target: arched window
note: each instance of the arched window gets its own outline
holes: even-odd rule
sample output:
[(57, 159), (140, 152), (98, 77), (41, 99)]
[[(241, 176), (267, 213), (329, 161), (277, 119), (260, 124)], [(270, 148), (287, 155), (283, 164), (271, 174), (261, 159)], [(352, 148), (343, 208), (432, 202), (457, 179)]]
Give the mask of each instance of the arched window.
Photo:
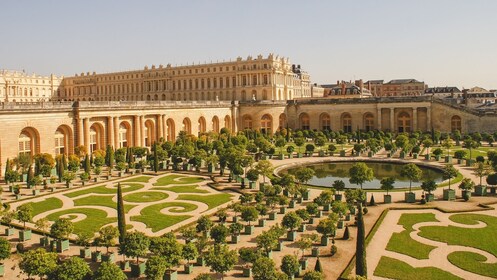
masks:
[(183, 121), (183, 126), (182, 130), (186, 132), (187, 134), (191, 134), (191, 122), (189, 118), (185, 118)]
[(272, 118), (270, 115), (266, 114), (262, 116), (261, 121), (261, 132), (264, 134), (271, 134), (272, 132)]
[(199, 134), (202, 133), (206, 132), (206, 122), (204, 117), (200, 117), (198, 121), (198, 130)]
[(397, 127), (398, 125), (398, 131), (399, 133), (406, 132), (411, 132), (411, 119), (410, 115), (406, 112), (400, 112), (398, 116)]
[(32, 144), (32, 140), (30, 136), (24, 133), (21, 133), (19, 136), (18, 143), (19, 141), (19, 154), (25, 154), (32, 155), (32, 151), (33, 149)]
[(308, 114), (304, 113), (302, 113), (299, 118), (300, 122), (300, 126), (302, 130), (309, 130), (310, 128), (310, 119)]
[(320, 117), (320, 122), (322, 131), (323, 130), (331, 130), (331, 117), (326, 113), (322, 113)]
[(453, 115), (451, 119), (451, 131), (457, 131), (455, 130), (461, 131), (462, 127), (462, 121), (460, 116), (456, 115)]
[(153, 121), (152, 120), (148, 120), (145, 122), (144, 129), (144, 137), (145, 143), (144, 143), (146, 147), (151, 147), (156, 138), (155, 135), (155, 125)]
[(90, 153), (92, 153), (96, 150), (98, 149), (97, 146), (97, 132), (94, 127), (91, 127), (89, 133), (89, 149)]
[(66, 144), (65, 137), (62, 131), (58, 130), (55, 133), (55, 154), (57, 155), (61, 154), (65, 154), (65, 148)]
[(280, 113), (279, 120), (279, 129), (281, 129), (286, 128), (287, 124), (287, 121), (286, 114), (282, 113), (281, 115)]
[(247, 115), (244, 115), (243, 118), (243, 129), (252, 129), (252, 120), (251, 116)]
[(231, 130), (231, 117), (228, 115), (226, 115), (224, 119), (224, 127), (230, 130)]
[(121, 123), (119, 127), (119, 134), (118, 132), (119, 140), (119, 148), (128, 147), (128, 130), (127, 126), (123, 123)]
[(167, 133), (166, 137), (167, 141), (174, 141), (175, 139), (175, 125), (174, 120), (170, 119), (167, 119), (166, 124), (167, 128), (166, 135)]
[(33, 156), (39, 153), (39, 144), (40, 146), (39, 139), (39, 134), (37, 130), (31, 127), (27, 127), (22, 130), (18, 138), (18, 153), (21, 154), (25, 154)]
[(364, 127), (365, 131), (369, 131), (374, 129), (374, 116), (370, 113), (366, 113), (364, 117)]
[(348, 113), (344, 113), (342, 116), (342, 128), (345, 133), (349, 133), (352, 132), (352, 118), (350, 114)]
[(219, 118), (216, 116), (214, 116), (212, 120), (212, 128), (213, 128), (212, 130), (217, 133), (219, 133)]

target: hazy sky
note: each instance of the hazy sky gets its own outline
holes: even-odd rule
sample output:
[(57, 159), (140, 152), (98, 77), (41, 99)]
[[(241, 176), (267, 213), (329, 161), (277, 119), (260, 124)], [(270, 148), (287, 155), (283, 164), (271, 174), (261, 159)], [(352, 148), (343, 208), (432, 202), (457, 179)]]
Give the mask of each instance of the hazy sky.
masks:
[(331, 83), (337, 80), (414, 78), (425, 81), (430, 86), (453, 85), (466, 88), (478, 85), (490, 89), (497, 89), (497, 0), (421, 0), (361, 1), (263, 0), (145, 1), (108, 0), (62, 1), (37, 1), (5, 0), (0, 7), (0, 69), (15, 69), (44, 74), (72, 75), (88, 71), (105, 72), (140, 69), (147, 65), (194, 63), (226, 60), (271, 53), (290, 58), (292, 63), (299, 64), (310, 73), (313, 83)]

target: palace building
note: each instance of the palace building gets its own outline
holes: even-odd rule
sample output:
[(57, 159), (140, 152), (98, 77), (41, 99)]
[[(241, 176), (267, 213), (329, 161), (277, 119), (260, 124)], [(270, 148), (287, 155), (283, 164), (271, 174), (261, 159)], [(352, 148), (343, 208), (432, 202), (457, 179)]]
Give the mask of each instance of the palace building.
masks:
[[(223, 127), (235, 132), (245, 129), (254, 129), (271, 134), (282, 128), (322, 130), (365, 131), (376, 129), (397, 132), (404, 132), (436, 130), (447, 132), (458, 130), (465, 132), (497, 130), (497, 112), (490, 109), (482, 111), (459, 104), (450, 104), (432, 95), (408, 96), (370, 96), (363, 98), (330, 98), (323, 94), (323, 88), (312, 85), (309, 76), (299, 65), (291, 64), (288, 58), (279, 57), (272, 54), (266, 57), (259, 56), (227, 62), (174, 67), (170, 65), (146, 68), (142, 70), (102, 74), (88, 73), (62, 79), (54, 76), (47, 78), (2, 72), (2, 82), (7, 81), (1, 91), (4, 102), (0, 103), (0, 169), (4, 170), (6, 158), (13, 158), (22, 153), (73, 154), (75, 147), (82, 145), (90, 152), (110, 146), (117, 148), (131, 146), (150, 146), (161, 138), (174, 141), (180, 131), (195, 135), (210, 131), (219, 132)], [(422, 85), (414, 85), (414, 90), (422, 89)], [(44, 95), (51, 94), (51, 102)], [(406, 91), (413, 90), (411, 86), (406, 86)], [(17, 76), (16, 80), (5, 76)], [(341, 86), (334, 91), (340, 92)]]

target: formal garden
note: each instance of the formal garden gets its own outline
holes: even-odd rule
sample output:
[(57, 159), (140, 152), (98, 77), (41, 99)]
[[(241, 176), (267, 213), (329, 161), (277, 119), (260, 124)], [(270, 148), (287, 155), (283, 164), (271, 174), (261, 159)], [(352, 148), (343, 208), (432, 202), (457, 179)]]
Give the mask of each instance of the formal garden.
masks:
[[(223, 129), (220, 134), (206, 133), (198, 137), (181, 133), (175, 142), (159, 141), (149, 148), (133, 147), (99, 150), (87, 153), (83, 147), (76, 147), (74, 155), (53, 157), (48, 154), (22, 155), (7, 162), (2, 197), (4, 207), (1, 220), (6, 238), (0, 238), (0, 256), (12, 267), (0, 266), (0, 271), (7, 276), (18, 275), (36, 276), (52, 279), (65, 279), (70, 271), (82, 271), (74, 279), (110, 279), (144, 278), (155, 279), (208, 279), (225, 277), (263, 279), (331, 279), (363, 276), (410, 279), (440, 279), (472, 276), (494, 277), (495, 251), (484, 244), (495, 224), (493, 209), (484, 214), (456, 214), (410, 213), (408, 209), (396, 219), (389, 216), (400, 208), (433, 208), (470, 211), (483, 210), (478, 204), (494, 204), (497, 158), (493, 144), (494, 135), (476, 133), (469, 135), (421, 132), (394, 134), (377, 131), (348, 133), (325, 131), (291, 131), (283, 129), (271, 136), (248, 130), (234, 135)], [(311, 162), (350, 161), (344, 177), (331, 180), (323, 186), (313, 186), (312, 181), (323, 171), (307, 167)], [(394, 165), (399, 177), (382, 175), (367, 163), (371, 161), (388, 162)], [(424, 165), (438, 172), (441, 179), (436, 180), (424, 174)], [(437, 253), (442, 243), (458, 247), (445, 255)], [(479, 243), (457, 236), (478, 237)], [(294, 166), (292, 172), (280, 172), (288, 165)], [(450, 264), (450, 269), (444, 270), (437, 264)], [(372, 246), (379, 254), (365, 253)], [(376, 236), (384, 236), (380, 243), (375, 241)], [(373, 181), (374, 189), (365, 189)]]

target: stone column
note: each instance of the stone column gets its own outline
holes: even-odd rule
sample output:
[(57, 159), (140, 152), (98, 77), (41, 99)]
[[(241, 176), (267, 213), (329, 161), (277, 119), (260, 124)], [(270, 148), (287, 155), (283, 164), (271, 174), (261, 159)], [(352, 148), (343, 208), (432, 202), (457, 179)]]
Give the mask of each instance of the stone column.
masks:
[(110, 117), (110, 115), (107, 119), (107, 125), (108, 139), (107, 143), (115, 148), (116, 148), (115, 143), (114, 137), (115, 135), (114, 126), (114, 122), (113, 117)]
[[(140, 123), (139, 121), (140, 128), (141, 142), (141, 146), (145, 146), (146, 143), (145, 142), (146, 134), (145, 136), (144, 121), (144, 116), (140, 116)], [(152, 141), (152, 139), (148, 139), (151, 141)]]
[(83, 119), (79, 118), (78, 120), (77, 118), (77, 133), (78, 139), (77, 137), (77, 142), (76, 146), (84, 145), (84, 140), (83, 123)]
[(426, 126), (427, 130), (429, 130), (434, 127), (433, 126), (431, 119), (431, 106), (430, 104), (427, 108), (427, 121)]
[(166, 115), (161, 115), (162, 120), (163, 132), (163, 136), (166, 141), (167, 139), (167, 125), (166, 120), (167, 122)]
[(395, 132), (396, 131), (395, 128), (395, 117), (394, 108), (390, 108), (390, 128), (391, 132)]
[(382, 114), (381, 110), (382, 112), (381, 108), (377, 108), (377, 123), (376, 127), (378, 130), (382, 130), (382, 117), (381, 112)]
[[(86, 148), (88, 153), (89, 151), (90, 153), (89, 144), (89, 129), (90, 131), (89, 122), (89, 118), (84, 118), (83, 121), (83, 126), (84, 130), (83, 134), (84, 136), (84, 145)], [(98, 141), (100, 139), (97, 139), (97, 143)]]
[(238, 120), (239, 122), (238, 113), (238, 107), (237, 105), (233, 105), (231, 109), (231, 123), (232, 127), (231, 129), (232, 133), (236, 133), (238, 130)]
[(134, 145), (140, 147), (141, 145), (141, 137), (140, 120), (140, 116), (135, 115), (134, 118)]
[(114, 126), (113, 125), (114, 130), (113, 132), (114, 134), (114, 146), (115, 148), (119, 148), (119, 117), (115, 117), (113, 118)]
[(417, 113), (417, 107), (413, 107), (413, 124), (412, 131), (416, 131), (417, 129), (417, 125), (418, 127), (417, 122), (418, 118)]
[(156, 126), (157, 128), (156, 139), (157, 143), (162, 136), (163, 138), (163, 126), (162, 121), (163, 123), (162, 114), (161, 116), (160, 114), (156, 116), (156, 121), (157, 121)]

